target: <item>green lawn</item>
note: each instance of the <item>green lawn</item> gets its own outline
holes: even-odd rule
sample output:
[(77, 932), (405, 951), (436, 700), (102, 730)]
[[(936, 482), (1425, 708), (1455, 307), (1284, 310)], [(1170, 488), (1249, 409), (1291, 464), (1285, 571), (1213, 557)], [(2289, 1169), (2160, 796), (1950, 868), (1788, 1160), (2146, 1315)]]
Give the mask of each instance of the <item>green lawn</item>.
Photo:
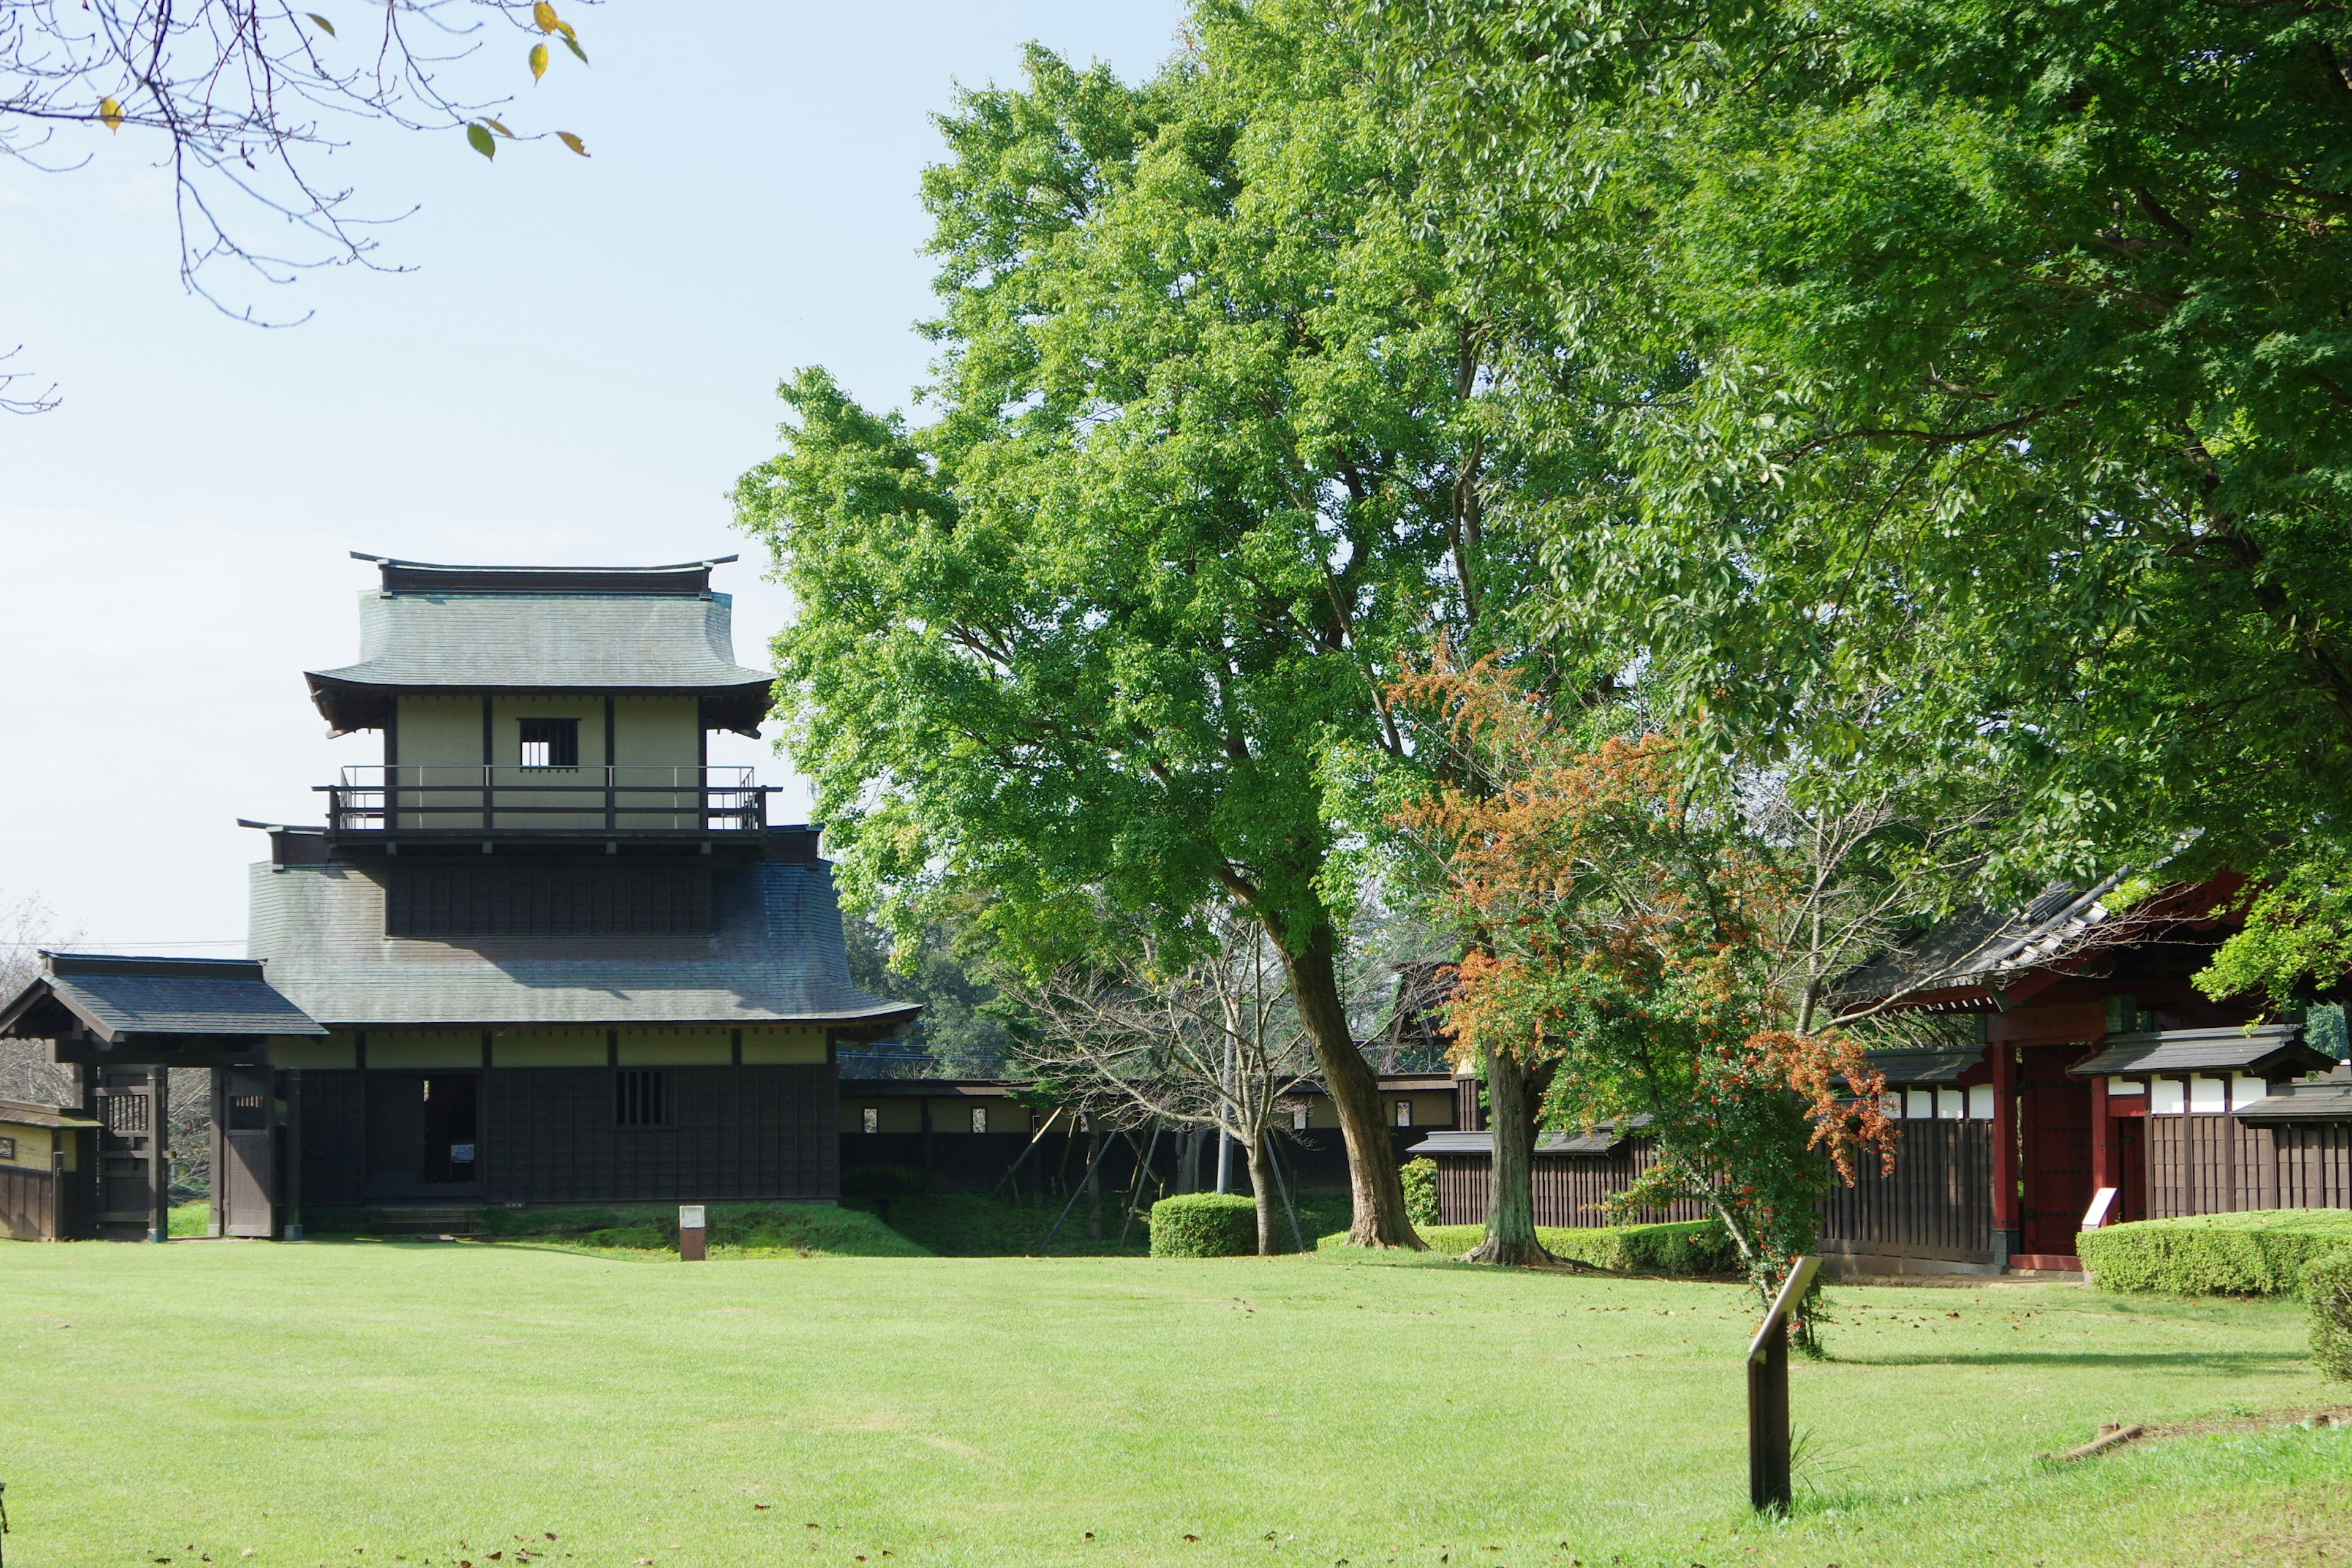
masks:
[[(1832, 1362), (1795, 1370), (1803, 1498), (1787, 1524), (1746, 1516), (1741, 1362), (1750, 1312), (1732, 1287), (1333, 1261), (887, 1258), (750, 1258), (696, 1266), (525, 1245), (320, 1242), (304, 1245), (0, 1245), (0, 1472), (8, 1484), (10, 1568), (104, 1568), (112, 1564), (513, 1564), (530, 1558), (578, 1564), (1872, 1564), (2339, 1562), (2352, 1538), (2352, 1431), (2286, 1426), (2289, 1415), (2352, 1403), (2312, 1373), (2294, 1304), (2113, 1300), (2075, 1287), (1833, 1290)], [(2110, 1419), (2218, 1424), (2066, 1468), (2036, 1463)]]

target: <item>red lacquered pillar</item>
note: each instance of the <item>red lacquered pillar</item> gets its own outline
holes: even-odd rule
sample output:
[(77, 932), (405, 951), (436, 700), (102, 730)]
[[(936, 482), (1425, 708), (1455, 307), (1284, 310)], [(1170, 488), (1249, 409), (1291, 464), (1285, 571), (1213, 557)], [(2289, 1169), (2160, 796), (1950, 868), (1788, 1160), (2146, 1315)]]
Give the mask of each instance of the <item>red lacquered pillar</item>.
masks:
[(2110, 1116), (2107, 1077), (2101, 1075), (2091, 1079), (2091, 1119), (2094, 1190), (2119, 1187), (2119, 1167), (2114, 1127)]
[(2019, 1209), (2017, 1047), (2005, 1042), (1992, 1045), (1990, 1049), (1994, 1090), (1993, 1201), (1992, 1205), (1995, 1262), (2003, 1266), (2021, 1247)]

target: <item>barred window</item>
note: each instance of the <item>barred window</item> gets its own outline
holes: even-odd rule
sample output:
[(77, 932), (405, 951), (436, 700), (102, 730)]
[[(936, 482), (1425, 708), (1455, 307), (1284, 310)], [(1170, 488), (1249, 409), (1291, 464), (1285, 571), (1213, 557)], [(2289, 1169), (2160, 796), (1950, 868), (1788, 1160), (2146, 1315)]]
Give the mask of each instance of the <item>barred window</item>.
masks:
[(660, 1070), (629, 1069), (616, 1073), (615, 1125), (622, 1128), (646, 1128), (668, 1126), (669, 1110), (667, 1089), (667, 1073)]
[(988, 1131), (988, 1110), (984, 1107), (972, 1107), (971, 1113), (971, 1131), (975, 1133), (984, 1133)]
[(1302, 1131), (1307, 1130), (1308, 1122), (1308, 1110), (1303, 1106), (1294, 1106), (1291, 1112), (1291, 1124), (1293, 1131)]
[(520, 719), (520, 761), (522, 767), (535, 769), (572, 769), (579, 766), (579, 720), (570, 718)]
[(1408, 1100), (1398, 1100), (1395, 1103), (1395, 1126), (1401, 1129), (1406, 1129), (1413, 1126), (1412, 1103)]
[(256, 1094), (231, 1097), (228, 1102), (228, 1130), (233, 1131), (264, 1131), (269, 1126), (264, 1096)]
[(863, 1132), (869, 1134), (879, 1133), (879, 1118), (878, 1108), (869, 1106), (862, 1109), (861, 1115), (861, 1124)]

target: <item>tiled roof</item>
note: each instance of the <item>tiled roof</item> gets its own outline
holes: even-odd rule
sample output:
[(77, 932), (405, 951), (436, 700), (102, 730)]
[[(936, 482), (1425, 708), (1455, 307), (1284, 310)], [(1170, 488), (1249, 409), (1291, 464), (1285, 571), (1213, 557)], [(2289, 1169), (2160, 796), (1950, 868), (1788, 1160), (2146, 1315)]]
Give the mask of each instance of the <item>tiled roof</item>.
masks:
[[(1604, 1157), (1621, 1145), (1626, 1137), (1612, 1124), (1604, 1124), (1589, 1133), (1547, 1132), (1538, 1134), (1533, 1152), (1537, 1157)], [(1491, 1131), (1435, 1131), (1407, 1152), (1413, 1156), (1451, 1154), (1491, 1157), (1494, 1147)], [(1648, 1117), (1630, 1118), (1628, 1130), (1647, 1122)]]
[(103, 1039), (157, 1035), (240, 1036), (320, 1035), (325, 1031), (264, 978), (264, 965), (252, 960), (205, 960), (60, 952), (45, 954), (44, 973), (0, 1015), (11, 1018), (50, 996)]
[(2086, 889), (2067, 883), (2053, 883), (2021, 910), (2002, 915), (1977, 908), (1964, 910), (1847, 974), (1835, 988), (1839, 999), (1859, 1001), (1900, 995), (1911, 991), (1983, 984), (2063, 955), (2112, 917), (2101, 900), (2123, 878), (2119, 871)]
[(1981, 1047), (1953, 1048), (1891, 1048), (1867, 1051), (1865, 1055), (1871, 1066), (1878, 1069), (1890, 1086), (1949, 1084), (1983, 1060), (1984, 1052)]
[(2352, 1121), (2352, 1080), (2333, 1080), (2316, 1084), (2299, 1084), (2284, 1087), (2235, 1112), (2242, 1121), (2258, 1123), (2313, 1121)]
[(911, 1018), (919, 1007), (865, 994), (851, 984), (835, 894), (827, 866), (765, 861), (712, 871), (713, 932), (703, 936), (470, 939), (462, 942), (385, 937), (383, 885), (357, 867), (339, 864), (252, 868), (250, 952), (269, 961), (272, 980), (313, 1016), (336, 1027), (541, 1024), (611, 1025), (794, 1023), (879, 1028)]
[(331, 722), (347, 729), (379, 722), (381, 703), (394, 690), (553, 689), (730, 693), (753, 727), (765, 710), (772, 674), (736, 663), (732, 650), (730, 598), (724, 595), (601, 593), (392, 592), (378, 589), (361, 595), (362, 653), (357, 663), (308, 673), (314, 700)]
[(2102, 1052), (2070, 1070), (2077, 1077), (2280, 1068), (2295, 1072), (2324, 1070), (2333, 1060), (2305, 1043), (2302, 1025), (2267, 1025), (2250, 1030), (2236, 1026), (2108, 1036)]

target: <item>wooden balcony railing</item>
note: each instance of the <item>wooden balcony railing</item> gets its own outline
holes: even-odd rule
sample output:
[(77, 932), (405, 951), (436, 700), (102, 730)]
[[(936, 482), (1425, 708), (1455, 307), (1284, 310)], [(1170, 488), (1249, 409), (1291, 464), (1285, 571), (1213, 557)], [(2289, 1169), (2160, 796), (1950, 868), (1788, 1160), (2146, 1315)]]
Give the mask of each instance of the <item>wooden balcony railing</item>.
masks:
[(328, 826), (337, 832), (412, 831), (759, 833), (766, 825), (766, 797), (774, 787), (757, 785), (751, 768), (627, 764), (591, 767), (404, 763), (345, 767), (339, 784), (316, 787), (328, 795)]

